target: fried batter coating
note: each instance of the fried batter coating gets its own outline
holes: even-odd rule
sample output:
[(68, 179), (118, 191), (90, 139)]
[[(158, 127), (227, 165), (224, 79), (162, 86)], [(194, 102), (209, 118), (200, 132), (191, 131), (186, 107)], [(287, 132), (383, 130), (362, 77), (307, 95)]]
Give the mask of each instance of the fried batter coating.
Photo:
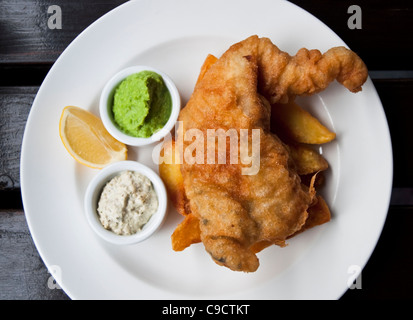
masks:
[(182, 132), (183, 150), (192, 143), (183, 139), (187, 130), (197, 128), (207, 137), (207, 129), (236, 129), (240, 134), (240, 129), (249, 129), (249, 154), (251, 154), (251, 129), (260, 129), (260, 169), (256, 175), (243, 175), (241, 169), (245, 166), (238, 157), (238, 163), (230, 163), (228, 147), (226, 164), (207, 164), (207, 151), (204, 155), (204, 164), (188, 164), (184, 159), (181, 169), (184, 187), (192, 214), (198, 218), (202, 241), (206, 250), (216, 263), (237, 271), (252, 272), (258, 268), (259, 262), (256, 253), (270, 244), (285, 245), (285, 240), (300, 230), (305, 225), (308, 215), (308, 209), (316, 199), (315, 190), (302, 184), (291, 157), (286, 147), (278, 137), (270, 132), (270, 105), (264, 102), (262, 96), (272, 103), (288, 101), (298, 95), (313, 94), (326, 88), (335, 78), (352, 92), (358, 92), (367, 77), (367, 69), (359, 57), (351, 51), (342, 47), (330, 49), (323, 55), (317, 50), (301, 49), (294, 58), (279, 50), (269, 39), (253, 36), (230, 47), (205, 73), (197, 83), (190, 99), (186, 106), (181, 112), (179, 118), (183, 125)]
[[(329, 49), (326, 53), (322, 54), (319, 50), (309, 50), (305, 48), (300, 49), (295, 56), (291, 57), (288, 53), (283, 52), (276, 47), (269, 39), (265, 38), (250, 37), (246, 42), (258, 42), (257, 47), (259, 87), (259, 91), (269, 100), (271, 104), (279, 102), (286, 103), (292, 98), (298, 95), (310, 95), (324, 90), (332, 81), (336, 80), (352, 92), (356, 92), (361, 91), (361, 87), (368, 77), (368, 71), (363, 61), (353, 52), (343, 47), (336, 47)], [(245, 48), (241, 41), (240, 45)]]

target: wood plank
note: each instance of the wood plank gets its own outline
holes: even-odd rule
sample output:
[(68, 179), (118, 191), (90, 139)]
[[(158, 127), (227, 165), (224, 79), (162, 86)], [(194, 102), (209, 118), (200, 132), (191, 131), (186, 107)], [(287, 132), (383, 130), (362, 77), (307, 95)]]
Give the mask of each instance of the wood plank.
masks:
[(4, 64), (0, 63), (0, 87), (5, 86), (37, 86), (37, 87), (41, 85), (47, 74), (52, 66), (52, 64), (46, 64), (48, 63), (40, 64)]
[[(127, 1), (124, 0), (111, 0), (103, 1), (99, 0), (89, 1), (51, 0), (31, 1), (33, 0), (2, 0), (0, 3), (0, 63), (53, 63), (74, 38), (93, 22), (114, 8)], [(60, 6), (62, 14), (62, 29), (49, 29), (47, 23), (52, 14), (48, 14), (48, 8), (53, 5)]]
[[(361, 0), (357, 1), (347, 0), (334, 1), (314, 0), (310, 1), (306, 0), (291, 0), (289, 1), (301, 7), (314, 15), (328, 26), (352, 49), (357, 52), (366, 63), (370, 70), (376, 69), (381, 70), (413, 70), (413, 59), (411, 59), (411, 53), (413, 49), (413, 6), (411, 1), (401, 0)], [(348, 26), (348, 20), (353, 15), (348, 13), (348, 8), (355, 4), (361, 8), (362, 16), (362, 29), (355, 29), (351, 30)]]
[(413, 127), (411, 121), (413, 117), (413, 110), (411, 107), (411, 94), (413, 91), (413, 80), (378, 80), (374, 81), (375, 86), (382, 101), (389, 126), (393, 148), (394, 175), (393, 182), (393, 187), (405, 188), (409, 188), (413, 187), (413, 150), (410, 146), (413, 135)]
[[(52, 0), (33, 1), (29, 0), (2, 0), (0, 14), (1, 27), (0, 38), (0, 63), (53, 63), (61, 53), (75, 37), (94, 21), (115, 7), (125, 2), (124, 0), (110, 0), (102, 2), (101, 0), (86, 1)], [(303, 0), (292, 0), (292, 2), (310, 12), (329, 26), (355, 51), (359, 53), (370, 69), (396, 69), (413, 70), (413, 59), (409, 56), (413, 49), (413, 7), (410, 1), (402, 0), (360, 0), (356, 3), (362, 8), (362, 30), (349, 30), (347, 22), (351, 15), (347, 11), (350, 5), (355, 4), (350, 0), (333, 1), (315, 0), (311, 1)], [(56, 29), (52, 30), (47, 27), (47, 21), (50, 16), (46, 11), (50, 5), (60, 5), (62, 12), (62, 29)]]
[(53, 286), (53, 279), (48, 271), (39, 255), (31, 237), (26, 221), (25, 217), (22, 211), (0, 211), (0, 300), (28, 300), (32, 299), (57, 300), (68, 299), (64, 291)]
[[(9, 191), (20, 188), (20, 158), (21, 144), (28, 115), (38, 87), (0, 87), (0, 173), (0, 190), (4, 190)], [(6, 201), (8, 197), (4, 197), (3, 200)]]

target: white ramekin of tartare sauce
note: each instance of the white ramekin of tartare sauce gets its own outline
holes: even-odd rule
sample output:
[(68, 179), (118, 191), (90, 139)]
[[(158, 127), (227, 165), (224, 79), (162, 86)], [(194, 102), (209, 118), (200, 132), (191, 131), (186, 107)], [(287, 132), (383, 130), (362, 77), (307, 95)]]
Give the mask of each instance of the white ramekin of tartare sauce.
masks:
[[(84, 207), (87, 220), (92, 230), (100, 237), (110, 243), (120, 245), (125, 245), (138, 243), (148, 238), (157, 231), (162, 224), (165, 218), (167, 210), (167, 195), (165, 187), (159, 176), (152, 170), (146, 166), (136, 161), (120, 161), (107, 166), (98, 172), (98, 174), (90, 181), (85, 194), (84, 203)], [(133, 218), (134, 211), (141, 217)], [(101, 199), (103, 191), (106, 188), (104, 199)], [(150, 210), (149, 214), (146, 214), (145, 210)], [(113, 223), (116, 219), (120, 223)], [(113, 197), (108, 201), (107, 197)], [(141, 204), (143, 208), (138, 208)], [(122, 190), (115, 190), (119, 188)]]

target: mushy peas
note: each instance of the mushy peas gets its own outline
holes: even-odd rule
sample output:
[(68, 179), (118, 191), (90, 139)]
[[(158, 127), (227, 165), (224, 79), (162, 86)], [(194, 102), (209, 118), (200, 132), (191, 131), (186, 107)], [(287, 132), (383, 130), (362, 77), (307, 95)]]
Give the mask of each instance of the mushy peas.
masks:
[(119, 84), (115, 91), (112, 110), (115, 122), (124, 133), (134, 137), (147, 138), (151, 136), (166, 124), (171, 114), (172, 104), (171, 95), (161, 76), (153, 71), (142, 71), (129, 76)]

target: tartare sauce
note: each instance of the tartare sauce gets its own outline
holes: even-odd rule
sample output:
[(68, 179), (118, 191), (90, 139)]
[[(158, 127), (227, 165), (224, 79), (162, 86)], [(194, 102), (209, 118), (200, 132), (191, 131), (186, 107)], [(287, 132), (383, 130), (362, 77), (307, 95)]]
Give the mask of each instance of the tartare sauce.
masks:
[(141, 230), (158, 208), (158, 200), (157, 195), (151, 182), (147, 177), (137, 172), (131, 171), (124, 171), (109, 181), (104, 187), (99, 200), (97, 209), (101, 223), (107, 229), (119, 235), (131, 235), (136, 233)]

